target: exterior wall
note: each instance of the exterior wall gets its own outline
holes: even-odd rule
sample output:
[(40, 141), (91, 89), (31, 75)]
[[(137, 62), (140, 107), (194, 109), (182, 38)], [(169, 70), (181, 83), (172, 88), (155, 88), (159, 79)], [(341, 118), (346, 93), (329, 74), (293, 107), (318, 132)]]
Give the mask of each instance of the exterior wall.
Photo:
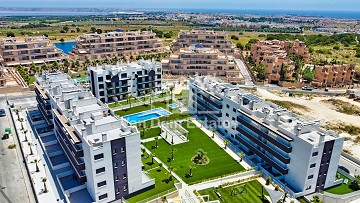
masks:
[(0, 40), (0, 55), (3, 59), (4, 66), (14, 67), (20, 65), (30, 65), (33, 63), (37, 64), (40, 63), (54, 62), (55, 61), (60, 62), (66, 59), (66, 55), (59, 49), (57, 49), (53, 43), (45, 37), (39, 37), (35, 38), (16, 39), (8, 38)]
[(128, 182), (128, 193), (130, 194), (139, 190), (143, 189), (142, 178), (140, 174), (142, 174), (141, 158), (140, 141), (140, 135), (139, 133), (126, 137), (125, 141), (126, 149), (126, 160), (127, 164), (126, 165), (128, 173), (128, 180), (132, 180)]
[[(113, 164), (117, 163), (117, 167), (113, 167), (114, 181), (115, 199), (118, 200), (128, 195), (128, 179), (127, 175), (128, 173), (127, 169), (126, 156), (126, 150), (125, 138), (115, 140), (111, 141), (112, 159)], [(124, 179), (124, 175), (125, 173), (125, 177)]]
[(114, 32), (99, 34), (88, 34), (78, 37), (76, 41), (76, 45), (73, 49), (69, 56), (71, 60), (85, 61), (86, 59), (93, 60), (110, 57), (117, 56), (127, 56), (162, 52), (166, 51), (161, 41), (157, 38), (155, 33), (147, 31), (141, 32), (139, 31), (131, 32), (116, 31)]
[(355, 69), (355, 65), (353, 64), (345, 64), (341, 65), (334, 65), (316, 66), (315, 69), (315, 75), (314, 80), (312, 83), (316, 86), (321, 86), (326, 84), (328, 86), (334, 86), (338, 85), (342, 86), (345, 85), (349, 85), (351, 84), (353, 79), (354, 79)]

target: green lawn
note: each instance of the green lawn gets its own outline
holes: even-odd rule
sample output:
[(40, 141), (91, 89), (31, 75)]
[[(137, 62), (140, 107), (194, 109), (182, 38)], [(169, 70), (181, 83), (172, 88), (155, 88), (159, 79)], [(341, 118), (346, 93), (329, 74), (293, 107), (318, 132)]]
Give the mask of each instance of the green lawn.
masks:
[[(109, 104), (108, 106), (109, 108), (113, 108), (128, 104), (129, 104), (127, 100), (123, 100), (125, 101), (121, 101)], [(133, 104), (137, 102), (137, 99), (135, 98), (133, 98), (129, 101), (131, 101), (131, 104)]]
[(147, 131), (145, 131), (145, 136), (143, 136), (143, 134), (142, 129), (139, 129), (141, 134), (141, 139), (146, 139), (159, 136), (161, 132), (161, 131), (160, 127), (157, 127), (153, 128), (147, 129)]
[(138, 106), (123, 110), (116, 111), (115, 114), (119, 115), (120, 116), (125, 116), (131, 114), (137, 113), (143, 111), (149, 110), (155, 108), (163, 108), (171, 112), (172, 112), (172, 114), (168, 116), (164, 116), (159, 118), (160, 119), (153, 119), (145, 122), (145, 125), (144, 125), (143, 121), (142, 123), (139, 123), (135, 124), (139, 127), (143, 125), (148, 127), (153, 127), (158, 126), (159, 122), (161, 122), (167, 119), (168, 121), (173, 120), (184, 119), (190, 117), (190, 114), (185, 113), (187, 114), (179, 113), (181, 112), (177, 109), (173, 110), (167, 106), (172, 103), (169, 101), (163, 101), (161, 102), (155, 102), (151, 104), (153, 105), (146, 105)]
[[(231, 195), (232, 191), (235, 186), (231, 186), (226, 188), (219, 188), (218, 191), (221, 195), (224, 200), (220, 202), (231, 203), (237, 202), (240, 203), (244, 202), (253, 203), (262, 203), (264, 202), (269, 203), (269, 201), (265, 199), (262, 199), (262, 187), (261, 183), (256, 180), (252, 180), (254, 181), (252, 181), (244, 183), (241, 183), (246, 185), (246, 191), (239, 187), (239, 188), (235, 189), (240, 193), (235, 195), (236, 194)], [(214, 193), (215, 188), (211, 188), (206, 190), (200, 191), (198, 192), (202, 195), (209, 195), (210, 200), (220, 200), (220, 198), (216, 195), (215, 191)], [(264, 188), (264, 195), (268, 195), (268, 194)], [(243, 193), (239, 192), (243, 191)]]
[[(354, 190), (349, 187), (351, 183), (351, 181), (352, 180), (348, 179), (348, 184), (343, 183), (339, 185), (329, 188), (323, 191), (329, 192), (327, 193), (338, 194), (346, 194), (356, 191)], [(343, 182), (346, 178), (346, 177), (340, 174), (340, 175), (343, 180)]]
[(175, 190), (174, 181), (174, 177), (170, 182), (169, 179), (169, 175), (167, 171), (163, 168), (159, 167), (157, 162), (155, 160), (153, 165), (152, 163), (151, 165), (151, 157), (149, 157), (146, 153), (143, 157), (142, 155), (142, 161), (145, 167), (145, 170), (148, 171), (148, 175), (153, 178), (155, 178), (155, 188), (153, 188), (137, 195), (130, 198), (126, 199), (129, 203), (135, 203), (163, 192), (173, 189)]
[[(174, 160), (171, 161), (171, 146), (166, 141), (162, 139), (158, 141), (158, 148), (154, 148), (155, 144), (155, 141), (149, 142), (146, 143), (146, 147), (152, 151), (163, 162), (168, 165), (172, 165), (176, 169), (175, 173), (181, 177), (186, 183), (192, 184), (202, 180), (220, 176), (232, 173), (244, 171), (244, 168), (231, 157), (219, 146), (200, 129), (196, 127), (194, 123), (190, 122), (184, 122), (183, 125), (189, 132), (189, 142), (176, 145), (175, 146), (176, 151), (174, 155)], [(209, 164), (203, 166), (197, 165), (193, 172), (193, 176), (189, 178), (189, 165), (192, 163), (191, 158), (195, 155), (195, 151), (201, 148), (206, 152), (210, 160)]]

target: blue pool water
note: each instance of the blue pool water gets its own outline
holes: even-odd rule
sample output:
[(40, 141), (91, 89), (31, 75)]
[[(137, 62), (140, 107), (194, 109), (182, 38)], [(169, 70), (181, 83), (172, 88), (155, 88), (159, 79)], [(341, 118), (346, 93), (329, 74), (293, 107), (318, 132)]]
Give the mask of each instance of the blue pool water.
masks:
[(174, 103), (173, 104), (169, 104), (169, 107), (173, 109), (174, 109), (178, 108), (178, 104)]
[(55, 46), (60, 49), (63, 50), (64, 53), (67, 54), (72, 50), (72, 47), (76, 45), (76, 42), (70, 41), (69, 42), (65, 42), (61, 43), (62, 42), (58, 43), (55, 43)]
[(155, 109), (154, 109), (137, 113), (125, 116), (123, 118), (131, 124), (135, 124), (141, 122), (158, 118), (171, 114), (172, 113), (162, 108), (157, 108)]

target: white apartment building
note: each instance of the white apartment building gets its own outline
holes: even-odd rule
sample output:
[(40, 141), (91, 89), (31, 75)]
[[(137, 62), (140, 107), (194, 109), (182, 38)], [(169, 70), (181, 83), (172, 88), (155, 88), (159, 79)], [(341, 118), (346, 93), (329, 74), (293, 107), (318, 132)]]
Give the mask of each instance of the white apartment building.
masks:
[(300, 117), (275, 104), (261, 100), (261, 99), (240, 89), (236, 86), (223, 82), (216, 78), (208, 76), (202, 76), (190, 80), (190, 111), (201, 119), (205, 120), (208, 125), (212, 126), (226, 138), (231, 141), (231, 148), (236, 151), (243, 151), (246, 155), (246, 159), (251, 161), (260, 170), (287, 189), (292, 195), (297, 197), (320, 191), (340, 183), (336, 179), (336, 175), (343, 144), (344, 138), (339, 137), (334, 131), (322, 129), (319, 121), (310, 121)]
[(138, 60), (140, 61), (124, 64), (122, 62), (115, 65), (109, 65), (105, 64), (99, 65), (95, 67), (89, 67), (88, 70), (91, 91), (93, 94), (95, 96), (103, 102), (107, 103), (126, 99), (126, 95), (130, 94), (134, 96), (140, 96), (142, 92), (151, 91), (155, 93), (159, 92), (161, 88), (162, 67), (161, 63), (151, 60), (146, 61), (142, 60)]
[(40, 77), (36, 78), (37, 97), (39, 104), (50, 112), (52, 120), (55, 134), (59, 143), (70, 162), (80, 183), (85, 184), (88, 191), (94, 202), (112, 202), (116, 200), (120, 201), (123, 197), (127, 197), (149, 188), (154, 187), (155, 181), (142, 172), (140, 141), (140, 135), (138, 129), (134, 126), (129, 126), (127, 122), (122, 118), (118, 117), (90, 92), (86, 91), (67, 75), (63, 73), (45, 73)]

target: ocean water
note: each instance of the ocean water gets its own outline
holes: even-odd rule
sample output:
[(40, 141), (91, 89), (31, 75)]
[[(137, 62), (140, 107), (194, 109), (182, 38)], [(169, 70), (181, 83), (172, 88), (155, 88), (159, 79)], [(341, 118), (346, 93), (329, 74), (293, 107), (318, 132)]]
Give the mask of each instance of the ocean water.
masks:
[(60, 43), (62, 42), (56, 43), (54, 43), (56, 47), (62, 50), (63, 50), (64, 53), (67, 54), (72, 50), (72, 47), (76, 45), (76, 42), (72, 41), (68, 41), (70, 42), (66, 42)]
[(270, 10), (250, 9), (185, 9), (183, 10), (187, 12), (198, 13), (223, 14), (243, 14), (264, 15), (268, 15), (285, 14), (301, 16), (327, 17), (336, 18), (351, 18), (360, 19), (360, 11), (342, 11), (320, 10)]

